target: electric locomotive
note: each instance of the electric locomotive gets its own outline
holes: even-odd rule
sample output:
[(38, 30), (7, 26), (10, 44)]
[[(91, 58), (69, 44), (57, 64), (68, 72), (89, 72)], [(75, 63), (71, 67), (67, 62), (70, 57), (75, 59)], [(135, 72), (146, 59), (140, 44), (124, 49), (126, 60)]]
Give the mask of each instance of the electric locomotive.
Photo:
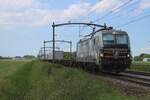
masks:
[(116, 30), (112, 28), (108, 29), (101, 29), (94, 32), (90, 35), (87, 38), (87, 36), (80, 40), (77, 44), (77, 61), (88, 62), (94, 63), (94, 64), (98, 65), (100, 70), (111, 72), (121, 72), (125, 70), (125, 69), (130, 67), (131, 62), (131, 58), (130, 41), (129, 37), (127, 32), (119, 30)]

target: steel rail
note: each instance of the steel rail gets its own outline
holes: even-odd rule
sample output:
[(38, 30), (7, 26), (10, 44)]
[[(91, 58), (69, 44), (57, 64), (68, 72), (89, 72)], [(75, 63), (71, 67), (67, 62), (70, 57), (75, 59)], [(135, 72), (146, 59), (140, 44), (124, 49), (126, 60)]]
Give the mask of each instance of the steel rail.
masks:
[(132, 83), (134, 83), (145, 86), (150, 87), (150, 80), (148, 79), (140, 78), (131, 76), (121, 75), (118, 77), (120, 80), (128, 81)]
[(101, 73), (95, 74), (97, 75), (110, 78), (123, 81), (126, 82), (128, 82), (136, 84), (147, 87), (150, 87), (150, 80), (148, 79), (140, 78), (136, 77), (128, 76), (121, 74), (107, 73), (99, 72)]
[(128, 70), (124, 72), (127, 73), (139, 75), (150, 76), (150, 72), (138, 71)]

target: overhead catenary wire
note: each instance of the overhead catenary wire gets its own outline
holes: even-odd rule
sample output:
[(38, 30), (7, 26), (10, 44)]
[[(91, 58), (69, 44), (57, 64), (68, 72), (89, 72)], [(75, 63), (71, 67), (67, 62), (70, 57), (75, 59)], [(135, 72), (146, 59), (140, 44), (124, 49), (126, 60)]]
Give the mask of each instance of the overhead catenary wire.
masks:
[(114, 10), (109, 11), (108, 13), (101, 17), (93, 21), (94, 22), (99, 22), (97, 21), (101, 20), (105, 18), (114, 12), (125, 6), (131, 2), (133, 0), (128, 0), (128, 1), (124, 3), (118, 7), (113, 9)]
[[(114, 12), (123, 7), (124, 7), (132, 1), (133, 0), (128, 0), (128, 1), (119, 6), (120, 7), (115, 8), (109, 12), (105, 15), (93, 21), (91, 21), (91, 23), (98, 22), (98, 21), (103, 19), (110, 15)], [(84, 25), (80, 32), (81, 33), (84, 29), (85, 28), (87, 27), (85, 26)]]
[[(132, 6), (134, 6), (130, 9), (128, 9), (126, 13), (129, 13), (135, 10), (136, 8), (136, 4), (141, 0), (138, 0), (129, 5), (121, 9), (124, 10), (126, 8), (128, 8)], [(120, 18), (121, 16), (122, 18), (121, 14), (116, 16), (115, 16), (105, 19), (105, 21), (109, 21)], [(112, 13), (114, 14), (118, 13), (117, 11), (116, 13)]]
[[(89, 11), (87, 12), (87, 14), (85, 14), (82, 18), (79, 19), (81, 20), (90, 17), (90, 16), (92, 13), (95, 13), (95, 10), (93, 10), (93, 7), (91, 7), (91, 9), (89, 9)], [(101, 3), (102, 0), (99, 0), (99, 3)], [(120, 1), (124, 1), (124, 0), (120, 0)], [(118, 4), (114, 5), (117, 6)], [(130, 0), (129, 0), (130, 1)], [(132, 1), (132, 0), (131, 0)]]
[(128, 25), (132, 23), (135, 23), (136, 22), (147, 18), (150, 17), (150, 14), (143, 16), (130, 21), (121, 25), (117, 26), (118, 27), (123, 27)]

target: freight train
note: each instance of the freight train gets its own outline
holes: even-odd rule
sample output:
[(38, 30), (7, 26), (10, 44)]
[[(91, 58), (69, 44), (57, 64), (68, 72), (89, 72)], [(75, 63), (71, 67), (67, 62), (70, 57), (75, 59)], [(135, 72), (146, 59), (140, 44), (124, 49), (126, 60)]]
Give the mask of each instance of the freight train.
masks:
[(116, 30), (112, 28), (109, 29), (100, 29), (92, 33), (88, 36), (86, 36), (77, 43), (77, 55), (76, 60), (81, 62), (94, 63), (99, 66), (99, 69), (103, 71), (112, 72), (121, 72), (130, 67), (132, 55), (131, 57), (130, 42), (130, 40), (127, 32), (119, 30)]

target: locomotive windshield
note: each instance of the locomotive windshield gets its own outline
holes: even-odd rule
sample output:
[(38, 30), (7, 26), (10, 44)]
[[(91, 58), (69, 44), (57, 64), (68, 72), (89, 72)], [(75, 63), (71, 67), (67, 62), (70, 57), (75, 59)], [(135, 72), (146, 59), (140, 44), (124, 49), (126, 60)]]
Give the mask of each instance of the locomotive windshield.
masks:
[(115, 38), (113, 34), (110, 34), (108, 33), (103, 35), (103, 40), (104, 44), (114, 44), (115, 42)]
[(128, 44), (128, 36), (125, 34), (114, 34), (110, 33), (107, 33), (103, 34), (103, 41), (104, 45), (115, 44)]
[(116, 44), (128, 44), (128, 39), (126, 34), (119, 34), (115, 35), (116, 37)]

